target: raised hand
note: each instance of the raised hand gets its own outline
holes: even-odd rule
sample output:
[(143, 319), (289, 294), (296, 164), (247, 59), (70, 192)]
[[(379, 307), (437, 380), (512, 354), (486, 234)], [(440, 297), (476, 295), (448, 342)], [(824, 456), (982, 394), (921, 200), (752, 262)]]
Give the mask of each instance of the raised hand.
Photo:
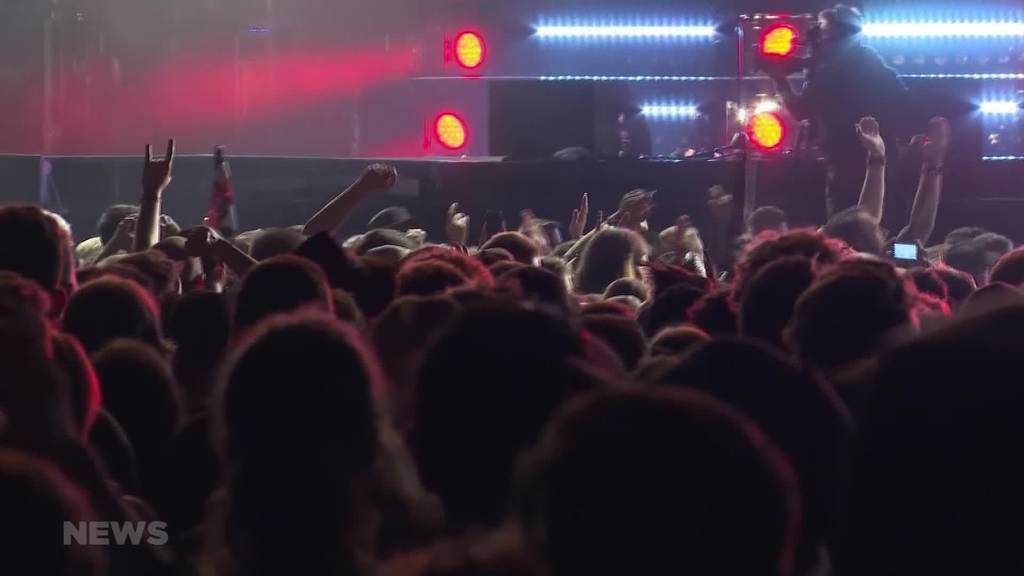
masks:
[(884, 158), (886, 153), (886, 148), (883, 140), (880, 135), (879, 125), (876, 119), (872, 117), (863, 117), (855, 127), (859, 139), (862, 145), (867, 151), (870, 158)]
[(163, 190), (170, 184), (172, 177), (173, 164), (176, 144), (174, 139), (169, 139), (167, 144), (166, 155), (162, 158), (153, 159), (152, 150), (152, 146), (147, 144), (145, 148), (145, 161), (143, 173), (143, 191), (149, 193), (159, 192)]
[(137, 215), (130, 215), (125, 217), (119, 222), (114, 234), (108, 242), (108, 246), (113, 250), (131, 250), (134, 241), (134, 237), (137, 219)]
[(583, 235), (587, 225), (589, 214), (589, 201), (588, 194), (584, 193), (581, 198), (579, 207), (573, 210), (568, 228), (569, 238), (575, 240), (580, 239)]
[(930, 120), (926, 141), (924, 142), (922, 152), (925, 163), (933, 167), (939, 167), (944, 163), (950, 143), (951, 137), (951, 127), (949, 121), (943, 117), (935, 117)]
[(459, 206), (458, 203), (452, 203), (448, 210), (446, 220), (446, 235), (449, 243), (455, 245), (465, 245), (467, 241), (470, 219), (468, 215), (458, 211)]
[(387, 190), (393, 188), (397, 182), (398, 176), (397, 169), (392, 166), (385, 164), (374, 164), (367, 167), (362, 174), (357, 182), (360, 187), (370, 190)]
[(182, 231), (181, 234), (186, 240), (185, 250), (187, 254), (191, 257), (205, 258), (211, 256), (215, 245), (220, 239), (219, 235), (213, 230), (204, 224), (203, 226), (198, 226)]

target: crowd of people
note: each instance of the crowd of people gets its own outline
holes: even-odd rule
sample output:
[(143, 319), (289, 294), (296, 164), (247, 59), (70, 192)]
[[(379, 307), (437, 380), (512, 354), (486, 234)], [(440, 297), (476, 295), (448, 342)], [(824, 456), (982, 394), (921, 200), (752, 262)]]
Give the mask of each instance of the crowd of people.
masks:
[[(224, 221), (233, 197), (219, 178), (208, 221), (185, 230), (161, 213), (161, 200), (173, 175), (174, 143), (160, 159), (146, 151), (139, 205), (108, 208), (93, 238), (76, 238), (60, 216), (31, 205), (0, 206), (0, 574), (53, 576), (502, 575), (676, 574), (746, 576), (1008, 574), (1024, 568), (1018, 549), (1024, 503), (1024, 396), (1015, 355), (1024, 352), (1024, 255), (1007, 238), (980, 228), (959, 228), (937, 243), (931, 238), (941, 193), (949, 124), (938, 117), (914, 146), (922, 168), (911, 219), (895, 236), (883, 231), (886, 152), (877, 121), (865, 117), (855, 128), (865, 152), (865, 181), (858, 205), (835, 214), (819, 229), (789, 229), (785, 212), (767, 205), (751, 212), (740, 237), (723, 239), (713, 221), (700, 230), (684, 215), (665, 231), (647, 229), (654, 198), (644, 189), (628, 192), (612, 215), (593, 218), (587, 195), (562, 226), (525, 210), (518, 230), (489, 221), (475, 243), (470, 216), (451, 205), (444, 238), (426, 238), (399, 206), (378, 215), (361, 235), (339, 239), (335, 233), (367, 196), (395, 186), (396, 170), (376, 164), (301, 226), (238, 232)], [(167, 538), (119, 545), (68, 539), (67, 526), (85, 522), (158, 524)], [(713, 215), (732, 212), (731, 196), (718, 187), (709, 199)], [(914, 257), (892, 246), (915, 246)]]

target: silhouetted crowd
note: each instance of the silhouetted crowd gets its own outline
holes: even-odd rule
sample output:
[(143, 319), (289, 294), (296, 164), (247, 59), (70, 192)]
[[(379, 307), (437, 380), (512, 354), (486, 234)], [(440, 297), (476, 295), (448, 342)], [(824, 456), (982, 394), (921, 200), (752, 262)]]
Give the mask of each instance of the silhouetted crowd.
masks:
[[(740, 236), (720, 234), (737, 209), (730, 193), (717, 186), (707, 198), (711, 219), (701, 230), (683, 215), (668, 230), (648, 230), (654, 195), (641, 189), (626, 193), (611, 216), (593, 218), (588, 196), (561, 224), (524, 210), (518, 228), (488, 214), (477, 241), (470, 216), (451, 205), (443, 238), (427, 238), (402, 206), (384, 210), (355, 238), (334, 234), (366, 196), (394, 186), (398, 174), (388, 166), (374, 165), (302, 226), (239, 232), (231, 229), (228, 173), (220, 169), (209, 219), (185, 230), (161, 212), (161, 199), (173, 174), (173, 141), (162, 159), (146, 154), (139, 205), (110, 206), (92, 238), (76, 237), (61, 217), (34, 206), (0, 206), (0, 574), (63, 576), (209, 575), (564, 576), (678, 574), (708, 576), (1023, 574), (1024, 396), (1019, 359), (1024, 358), (1024, 256), (1006, 237), (978, 228), (959, 228), (937, 243), (930, 238), (941, 191), (949, 124), (937, 118), (916, 144), (922, 172), (910, 223), (893, 237), (882, 231), (885, 153), (876, 122), (867, 117), (856, 128), (868, 155), (861, 201), (816, 229), (789, 229), (785, 212), (767, 205), (747, 213)], [(100, 543), (106, 532), (70, 527), (139, 525), (149, 537), (133, 543)]]

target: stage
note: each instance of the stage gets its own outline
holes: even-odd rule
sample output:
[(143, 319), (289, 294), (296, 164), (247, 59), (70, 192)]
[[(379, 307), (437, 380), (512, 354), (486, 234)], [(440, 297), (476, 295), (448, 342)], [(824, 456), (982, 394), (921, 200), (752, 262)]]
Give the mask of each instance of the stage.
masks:
[[(517, 224), (519, 211), (530, 208), (540, 217), (567, 221), (581, 194), (589, 192), (592, 217), (601, 209), (610, 215), (624, 191), (639, 187), (658, 189), (652, 227), (669, 226), (679, 214), (689, 214), (699, 226), (705, 219), (707, 189), (719, 183), (735, 196), (737, 213), (742, 208), (749, 177), (755, 177), (757, 206), (772, 204), (784, 208), (795, 225), (818, 225), (824, 220), (824, 167), (822, 162), (791, 157), (759, 157), (748, 162), (740, 158), (715, 160), (623, 159), (567, 161), (504, 161), (500, 158), (429, 159), (311, 158), (245, 156), (231, 158), (241, 229), (301, 224), (372, 162), (387, 162), (398, 167), (401, 182), (394, 190), (369, 198), (346, 224), (343, 233), (358, 233), (375, 212), (389, 205), (406, 205), (432, 237), (442, 237), (445, 209), (454, 201), (473, 218), (474, 235), (487, 209), (503, 210), (511, 226)], [(111, 203), (138, 203), (142, 156), (11, 156), (0, 156), (0, 202), (39, 202), (68, 217), (79, 240), (93, 235), (98, 216)], [(945, 188), (933, 241), (959, 226), (982, 226), (1024, 243), (1024, 160), (975, 160), (950, 158), (945, 169)], [(164, 197), (164, 211), (184, 226), (197, 224), (204, 215), (213, 173), (210, 156), (180, 156), (176, 162), (173, 182)], [(916, 181), (915, 165), (890, 167), (886, 223), (892, 229), (905, 224)]]

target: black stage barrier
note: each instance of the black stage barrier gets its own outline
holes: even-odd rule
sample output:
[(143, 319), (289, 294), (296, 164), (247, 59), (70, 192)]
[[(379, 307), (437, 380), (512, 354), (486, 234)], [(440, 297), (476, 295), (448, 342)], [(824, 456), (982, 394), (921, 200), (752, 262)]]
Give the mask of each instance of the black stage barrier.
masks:
[[(346, 224), (342, 234), (358, 233), (375, 212), (389, 205), (406, 205), (419, 219), (418, 224), (436, 238), (442, 237), (445, 210), (452, 201), (472, 216), (473, 235), (477, 234), (487, 209), (503, 210), (511, 226), (517, 225), (521, 209), (532, 208), (539, 217), (567, 221), (582, 192), (590, 193), (591, 219), (601, 210), (610, 215), (624, 191), (639, 187), (659, 189), (651, 227), (669, 226), (679, 214), (688, 214), (699, 225), (706, 221), (707, 188), (719, 183), (734, 194), (738, 211), (744, 197), (746, 164), (738, 160), (661, 160), (503, 161), (493, 158), (469, 159), (357, 159), (238, 157), (231, 159), (241, 229), (300, 224), (310, 217), (319, 207), (356, 178), (367, 164), (381, 160), (398, 166), (401, 182), (394, 190), (369, 197)], [(93, 234), (100, 212), (113, 203), (137, 203), (142, 162), (141, 157), (50, 157), (43, 161), (39, 156), (0, 156), (0, 202), (40, 201), (67, 216), (80, 240)], [(945, 191), (933, 240), (958, 226), (979, 225), (1024, 242), (1024, 161), (950, 161), (946, 165)], [(765, 158), (756, 161), (757, 205), (780, 205), (796, 225), (817, 225), (824, 219), (824, 171), (821, 163), (793, 158)], [(164, 197), (164, 210), (185, 227), (202, 221), (213, 176), (210, 156), (180, 156), (176, 162), (174, 180)], [(906, 223), (917, 177), (914, 165), (891, 167), (885, 221), (892, 230)], [(52, 177), (41, 186), (48, 167)]]

